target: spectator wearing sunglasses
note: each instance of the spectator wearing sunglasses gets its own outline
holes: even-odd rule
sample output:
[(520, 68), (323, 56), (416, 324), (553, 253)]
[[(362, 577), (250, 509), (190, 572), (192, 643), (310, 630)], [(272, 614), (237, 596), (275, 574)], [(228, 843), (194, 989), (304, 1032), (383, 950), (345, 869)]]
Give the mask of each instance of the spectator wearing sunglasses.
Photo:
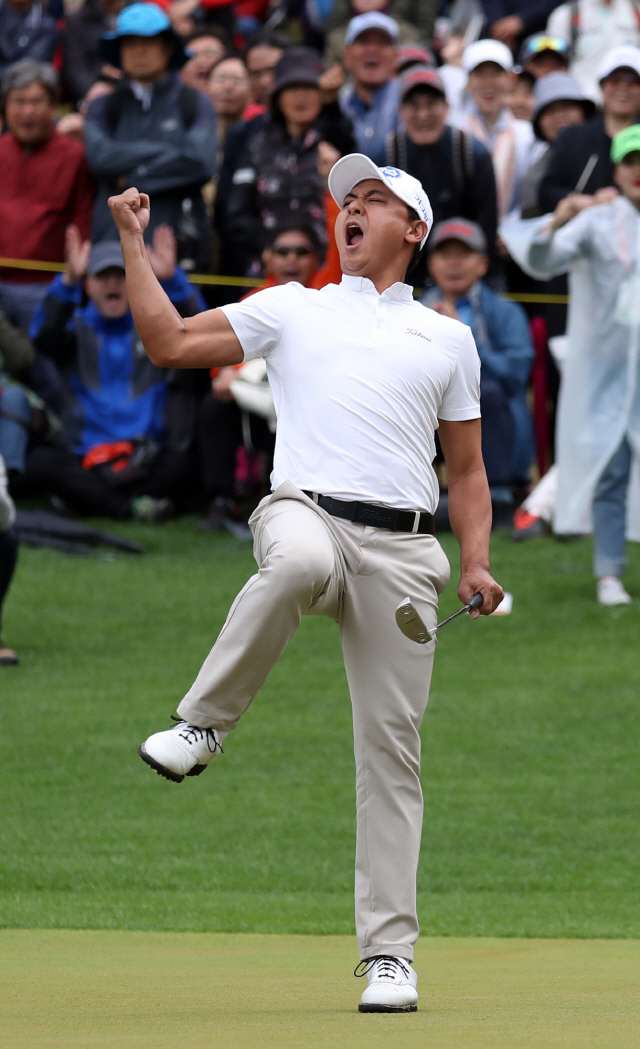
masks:
[(602, 101), (598, 74), (598, 70), (606, 55), (612, 49), (624, 45), (640, 46), (640, 8), (636, 0), (573, 0), (556, 8), (550, 16), (547, 25), (547, 32), (552, 36), (559, 36), (568, 42), (571, 59), (570, 71), (586, 95), (597, 103)]

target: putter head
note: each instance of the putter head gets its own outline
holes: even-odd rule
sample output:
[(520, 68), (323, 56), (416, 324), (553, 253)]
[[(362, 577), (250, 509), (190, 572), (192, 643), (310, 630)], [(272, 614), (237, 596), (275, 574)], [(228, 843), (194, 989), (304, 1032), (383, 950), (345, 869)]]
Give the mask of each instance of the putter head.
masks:
[(411, 640), (419, 644), (425, 644), (434, 639), (414, 607), (409, 597), (407, 597), (398, 605), (395, 615), (398, 626), (404, 635)]

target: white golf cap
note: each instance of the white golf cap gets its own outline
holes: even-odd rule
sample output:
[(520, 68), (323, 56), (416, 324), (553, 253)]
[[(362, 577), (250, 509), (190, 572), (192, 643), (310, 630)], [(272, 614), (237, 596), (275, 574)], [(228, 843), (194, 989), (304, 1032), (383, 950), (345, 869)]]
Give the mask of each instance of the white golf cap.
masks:
[(491, 62), (498, 65), (507, 72), (512, 72), (514, 63), (511, 51), (505, 44), (497, 40), (489, 39), (482, 39), (471, 44), (463, 51), (462, 66), (468, 74), (485, 62)]
[(348, 24), (345, 41), (345, 46), (350, 46), (361, 34), (370, 29), (378, 29), (389, 35), (393, 43), (397, 43), (399, 36), (399, 28), (397, 22), (392, 18), (381, 12), (372, 11), (357, 16), (351, 19)]
[(629, 68), (633, 70), (640, 76), (640, 48), (629, 45), (624, 45), (613, 48), (606, 52), (598, 69), (597, 74), (597, 80), (600, 83), (616, 69), (625, 68)]
[(328, 180), (328, 188), (333, 199), (341, 209), (344, 205), (344, 199), (358, 183), (368, 179), (379, 179), (392, 193), (417, 212), (427, 225), (427, 232), (421, 241), (420, 248), (424, 245), (433, 222), (433, 214), (429, 199), (418, 179), (397, 168), (389, 166), (380, 169), (365, 154), (355, 153), (344, 156), (335, 163), (330, 172)]

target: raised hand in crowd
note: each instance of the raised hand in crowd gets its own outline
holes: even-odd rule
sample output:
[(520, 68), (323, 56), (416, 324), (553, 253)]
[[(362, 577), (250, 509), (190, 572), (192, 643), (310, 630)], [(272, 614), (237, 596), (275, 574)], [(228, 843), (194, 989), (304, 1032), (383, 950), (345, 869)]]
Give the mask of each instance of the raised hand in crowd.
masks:
[(444, 316), (446, 316), (454, 320), (461, 320), (457, 312), (455, 301), (445, 296), (431, 307), (434, 311)]
[(83, 241), (78, 227), (72, 224), (67, 227), (65, 237), (65, 269), (62, 279), (63, 283), (68, 286), (73, 286), (83, 279), (85, 275), (92, 246), (90, 240)]
[(569, 222), (573, 217), (586, 208), (599, 204), (610, 203), (619, 193), (615, 187), (604, 187), (592, 195), (575, 193), (570, 194), (561, 200), (556, 207), (550, 229), (557, 230)]
[(152, 245), (146, 245), (147, 255), (155, 276), (162, 281), (172, 279), (177, 265), (177, 242), (172, 230), (168, 225), (164, 224), (158, 226), (154, 232)]
[(499, 40), (504, 43), (514, 51), (519, 38), (525, 30), (524, 22), (518, 14), (511, 14), (500, 19), (493, 23), (490, 29), (490, 35), (495, 39)]
[(326, 189), (329, 174), (333, 166), (341, 156), (340, 152), (332, 145), (325, 141), (318, 143), (317, 158), (317, 167)]
[(324, 104), (329, 104), (336, 101), (340, 90), (346, 81), (346, 76), (343, 68), (340, 63), (335, 63), (321, 75), (318, 84), (322, 94), (322, 99)]

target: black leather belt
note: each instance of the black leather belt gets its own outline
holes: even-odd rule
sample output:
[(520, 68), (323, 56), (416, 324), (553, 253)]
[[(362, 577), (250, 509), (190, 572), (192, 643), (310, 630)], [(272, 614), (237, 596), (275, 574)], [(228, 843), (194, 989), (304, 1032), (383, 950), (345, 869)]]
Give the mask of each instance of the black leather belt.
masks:
[(397, 531), (403, 531), (415, 534), (428, 534), (435, 535), (434, 519), (431, 514), (392, 508), (357, 501), (347, 502), (305, 490), (304, 494), (332, 516), (367, 525)]

